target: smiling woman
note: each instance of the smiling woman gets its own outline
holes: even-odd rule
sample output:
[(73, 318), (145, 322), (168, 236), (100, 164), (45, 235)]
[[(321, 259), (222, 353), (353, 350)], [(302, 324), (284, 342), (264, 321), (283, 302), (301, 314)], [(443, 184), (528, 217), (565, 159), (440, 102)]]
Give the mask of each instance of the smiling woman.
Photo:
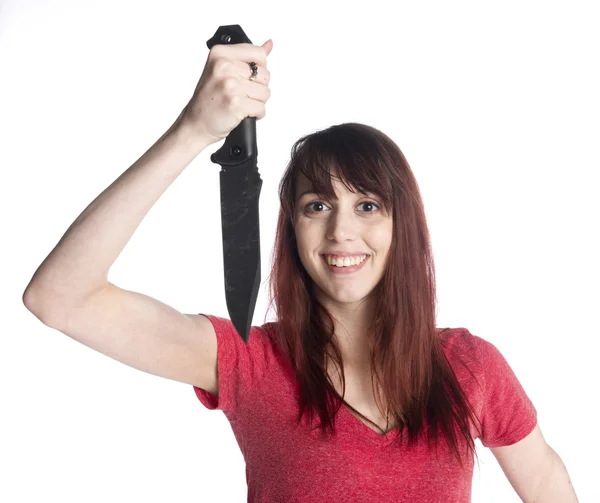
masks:
[(476, 437), (487, 447), (493, 448), (519, 495), (540, 495), (540, 481), (548, 479), (547, 465), (534, 456), (513, 474), (514, 458), (522, 456), (523, 445), (536, 445), (536, 452), (547, 452), (541, 443), (537, 412), (508, 363), (494, 345), (462, 328), (436, 328), (435, 270), (423, 205), (416, 180), (400, 148), (382, 132), (365, 124), (345, 123), (301, 137), (293, 146), (291, 158), (279, 186), (280, 206), (270, 279), (269, 308), (275, 303), (276, 321), (253, 328), (246, 346), (236, 334), (230, 321), (209, 315), (218, 343), (218, 397), (195, 386), (196, 397), (209, 409), (221, 408), (244, 443), (249, 491), (260, 502), (275, 494), (283, 501), (333, 501), (363, 495), (366, 501), (397, 501), (400, 494), (408, 501), (470, 501)]
[[(434, 268), (424, 210), (416, 180), (402, 152), (388, 136), (373, 127), (356, 123), (344, 123), (303, 137), (294, 144), (290, 161), (279, 186), (281, 209), (278, 222), (271, 283), (271, 302), (275, 302), (281, 325), (278, 344), (281, 348), (295, 348), (297, 354), (286, 353), (294, 363), (301, 390), (299, 421), (306, 409), (311, 419), (316, 412), (320, 417), (322, 432), (334, 431), (332, 406), (345, 397), (346, 378), (363, 377), (371, 384), (361, 396), (352, 388), (348, 393), (360, 404), (372, 404), (370, 417), (382, 418), (407, 434), (411, 445), (423, 434), (431, 448), (438, 443), (438, 430), (446, 433), (445, 440), (463, 468), (460, 434), (470, 457), (475, 451), (471, 432), (478, 420), (444, 353), (443, 342), (435, 325), (435, 285)], [(367, 255), (367, 259), (355, 266), (338, 268), (338, 260), (350, 255)], [(331, 358), (341, 378), (340, 391), (327, 369), (325, 356)], [(353, 414), (386, 433), (385, 429), (353, 407)], [(324, 256), (335, 260), (335, 267), (326, 262)]]

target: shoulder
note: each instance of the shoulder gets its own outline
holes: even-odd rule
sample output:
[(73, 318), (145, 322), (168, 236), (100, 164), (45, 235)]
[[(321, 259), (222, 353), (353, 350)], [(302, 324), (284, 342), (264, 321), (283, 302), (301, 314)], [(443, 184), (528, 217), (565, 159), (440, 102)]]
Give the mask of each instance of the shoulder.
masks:
[(230, 319), (221, 316), (201, 313), (210, 320), (215, 331), (216, 336), (219, 361), (223, 360), (225, 365), (232, 361), (235, 366), (243, 369), (249, 367), (258, 368), (267, 367), (273, 360), (274, 343), (276, 339), (273, 335), (277, 325), (271, 321), (260, 325), (252, 325), (249, 332), (247, 342), (239, 335)]
[(477, 382), (481, 384), (484, 380), (486, 356), (489, 352), (487, 349), (490, 343), (482, 338), (474, 334), (468, 329), (464, 327), (457, 327), (455, 328), (448, 328), (438, 329), (438, 333), (444, 353), (459, 380), (469, 380), (474, 377)]
[(501, 380), (512, 376), (512, 369), (503, 354), (494, 343), (474, 334), (468, 329), (464, 327), (457, 328), (437, 329), (446, 356), (456, 372), (465, 369), (471, 374), (475, 374), (477, 378), (482, 377), (484, 382), (491, 379)]
[[(273, 331), (276, 329), (277, 323), (273, 322), (267, 322), (262, 325), (252, 325), (250, 328), (250, 333), (248, 339), (248, 345), (252, 339), (258, 338), (259, 340), (254, 342), (264, 342), (263, 339), (273, 340)], [(203, 316), (209, 319), (217, 333), (226, 333), (229, 335), (237, 334), (237, 333), (230, 319), (220, 316), (211, 314), (199, 313)], [(243, 343), (243, 340), (238, 336), (239, 340)]]
[(475, 335), (468, 329), (464, 327), (458, 327), (456, 328), (438, 328), (438, 335), (447, 357), (453, 359), (480, 359), (481, 347), (486, 341)]

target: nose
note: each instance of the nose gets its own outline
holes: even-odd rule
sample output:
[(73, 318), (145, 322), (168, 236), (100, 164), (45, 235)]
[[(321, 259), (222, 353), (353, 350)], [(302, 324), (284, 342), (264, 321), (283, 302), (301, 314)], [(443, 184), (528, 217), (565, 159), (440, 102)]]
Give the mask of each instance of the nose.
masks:
[(338, 242), (354, 239), (357, 228), (354, 215), (350, 212), (341, 211), (337, 209), (331, 212), (327, 227), (327, 239)]

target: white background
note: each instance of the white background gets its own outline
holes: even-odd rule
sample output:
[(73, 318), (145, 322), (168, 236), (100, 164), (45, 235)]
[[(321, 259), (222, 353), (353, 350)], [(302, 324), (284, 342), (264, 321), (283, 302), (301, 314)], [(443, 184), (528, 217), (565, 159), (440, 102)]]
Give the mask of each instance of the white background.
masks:
[[(239, 23), (256, 46), (272, 37), (275, 46), (268, 60), (272, 94), (265, 118), (257, 123), (260, 173), (264, 181), (261, 196), (262, 286), (252, 324), (261, 325), (266, 316), (267, 280), (279, 204), (276, 190), (293, 142), (303, 134), (346, 121), (364, 122), (384, 131), (400, 146), (416, 175), (425, 204), (436, 260), (440, 327), (464, 327), (499, 347), (537, 408), (544, 437), (563, 459), (581, 502), (600, 502), (597, 422), (599, 309), (598, 182), (600, 126), (600, 18), (596, 1), (530, 2), (233, 2), (105, 0), (101, 2), (3, 0), (0, 12), (0, 162), (2, 177), (2, 350), (0, 356), (2, 407), (0, 501), (148, 502), (246, 501), (245, 464), (223, 412), (206, 411), (190, 386), (144, 373), (109, 358), (40, 323), (22, 304), (22, 294), (35, 270), (84, 208), (152, 145), (172, 123), (191, 96), (208, 56), (206, 42), (220, 25)], [(110, 271), (110, 282), (149, 295), (185, 313), (205, 312), (227, 317), (223, 283), (218, 177), (219, 167), (208, 159), (221, 143), (204, 150), (156, 202)], [(473, 502), (520, 502), (490, 451), (477, 442), (482, 468), (474, 467)]]

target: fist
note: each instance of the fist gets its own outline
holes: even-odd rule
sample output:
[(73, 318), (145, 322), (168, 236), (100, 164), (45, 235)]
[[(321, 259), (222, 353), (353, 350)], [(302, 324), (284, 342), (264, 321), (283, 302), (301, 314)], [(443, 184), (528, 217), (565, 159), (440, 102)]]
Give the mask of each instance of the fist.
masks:
[[(223, 140), (245, 117), (255, 117), (258, 121), (266, 115), (265, 105), (271, 94), (269, 87), (270, 73), (267, 68), (267, 58), (273, 47), (273, 41), (269, 40), (261, 46), (246, 43), (226, 45), (217, 44), (211, 48), (202, 74), (191, 99), (183, 110), (182, 120), (194, 133), (205, 138), (209, 144)], [(249, 80), (251, 74), (250, 62), (255, 62), (258, 71), (255, 80)]]

